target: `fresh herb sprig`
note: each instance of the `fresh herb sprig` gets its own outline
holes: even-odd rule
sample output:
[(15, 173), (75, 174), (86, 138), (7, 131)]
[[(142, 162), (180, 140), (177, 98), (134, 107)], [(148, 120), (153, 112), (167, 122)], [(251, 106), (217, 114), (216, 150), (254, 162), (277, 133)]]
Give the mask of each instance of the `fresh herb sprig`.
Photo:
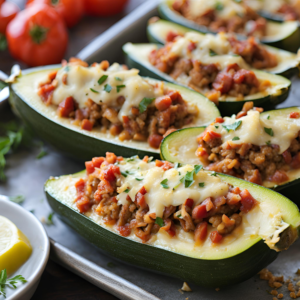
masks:
[(16, 283), (25, 283), (27, 282), (23, 276), (19, 275), (17, 275), (12, 278), (8, 279), (7, 277), (7, 273), (6, 269), (5, 269), (1, 271), (0, 276), (0, 296), (3, 295), (5, 299), (6, 297), (6, 288), (8, 287), (13, 289), (17, 289)]

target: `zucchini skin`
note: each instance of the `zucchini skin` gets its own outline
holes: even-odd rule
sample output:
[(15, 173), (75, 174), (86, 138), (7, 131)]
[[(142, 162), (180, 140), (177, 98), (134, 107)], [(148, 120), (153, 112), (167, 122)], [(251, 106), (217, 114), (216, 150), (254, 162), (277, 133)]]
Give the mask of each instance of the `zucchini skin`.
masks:
[[(160, 17), (164, 19), (184, 26), (204, 33), (217, 33), (204, 26), (198, 25), (197, 23), (188, 20), (178, 15), (170, 9), (167, 3), (162, 2), (158, 7)], [(300, 29), (298, 25), (297, 30), (292, 33), (288, 36), (281, 40), (273, 41), (261, 41), (262, 43), (279, 48), (292, 52), (296, 53), (300, 46)], [(242, 35), (238, 35), (241, 39), (246, 37)], [(271, 21), (279, 21), (274, 19)]]
[[(226, 116), (234, 114), (240, 112), (245, 102), (254, 101), (254, 106), (258, 107), (262, 107), (266, 110), (271, 110), (275, 108), (275, 106), (285, 101), (289, 94), (290, 90), (290, 86), (282, 89), (282, 94), (276, 96), (272, 95), (268, 95), (265, 97), (257, 99), (253, 99), (237, 101), (219, 101), (218, 108), (220, 111), (222, 116)], [(157, 72), (152, 71), (145, 66), (140, 63), (134, 58), (129, 54), (124, 51), (125, 55), (125, 60), (126, 64), (132, 68), (136, 68), (140, 70), (140, 75), (146, 76), (160, 80), (168, 81), (168, 78), (162, 76)], [(175, 84), (185, 86), (183, 87), (190, 88), (175, 81), (169, 81)], [(194, 91), (191, 87), (190, 89)]]
[(189, 257), (142, 243), (136, 242), (112, 232), (97, 224), (90, 219), (57, 200), (50, 194), (46, 191), (47, 200), (53, 211), (59, 215), (61, 219), (87, 240), (94, 245), (105, 254), (114, 258), (141, 268), (145, 268), (154, 272), (170, 276), (199, 285), (212, 288), (222, 287), (239, 283), (248, 279), (255, 275), (262, 269), (275, 260), (278, 254), (276, 251), (272, 250), (261, 240), (245, 251), (235, 256), (226, 259), (216, 260), (202, 260)]
[(117, 155), (128, 157), (135, 155), (142, 157), (149, 154), (159, 159), (159, 153), (152, 152), (141, 150), (134, 148), (130, 148), (112, 143), (108, 143), (93, 137), (84, 135), (60, 125), (45, 117), (40, 114), (22, 100), (12, 88), (10, 88), (10, 98), (9, 100), (13, 110), (18, 117), (39, 136), (67, 156), (69, 156), (83, 162), (98, 156), (105, 155), (106, 152), (113, 152)]

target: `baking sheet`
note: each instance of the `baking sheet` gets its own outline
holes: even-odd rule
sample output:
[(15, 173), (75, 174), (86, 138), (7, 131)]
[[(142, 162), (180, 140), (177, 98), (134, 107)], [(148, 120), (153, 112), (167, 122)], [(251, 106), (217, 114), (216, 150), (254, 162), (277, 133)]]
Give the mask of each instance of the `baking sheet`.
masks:
[[(178, 291), (182, 286), (183, 281), (166, 276), (160, 275), (123, 264), (103, 255), (99, 251), (59, 220), (57, 216), (54, 216), (54, 225), (45, 227), (49, 236), (68, 248), (120, 276), (128, 280), (164, 300), (183, 299), (193, 300), (198, 299), (208, 300), (241, 299), (250, 300), (270, 299), (274, 298), (268, 292), (272, 290), (265, 281), (260, 280), (257, 275), (245, 282), (232, 287), (222, 289), (218, 291), (199, 287), (190, 284), (193, 291), (182, 294)], [(43, 192), (43, 183), (51, 176), (74, 173), (84, 168), (84, 164), (63, 156), (47, 145), (48, 155), (39, 160), (35, 159), (40, 149), (23, 150), (8, 157), (6, 172), (8, 179), (6, 183), (0, 183), (0, 194), (11, 196), (24, 195), (26, 199), (23, 205), (27, 210), (33, 210), (38, 219), (45, 219), (51, 211)], [(122, 52), (120, 46), (126, 41), (141, 42), (146, 41), (145, 28), (148, 18), (156, 14), (156, 1), (150, 0), (116, 25), (111, 28), (101, 37), (97, 39), (79, 53), (79, 57), (86, 59), (90, 62), (106, 59), (110, 61), (122, 61)], [(300, 240), (288, 250), (280, 254), (278, 259), (268, 267), (274, 274), (281, 274), (295, 278), (295, 273), (300, 266)], [(299, 79), (295, 78), (290, 96), (286, 102), (278, 107), (299, 105), (300, 84)], [(290, 299), (286, 286), (278, 290)]]

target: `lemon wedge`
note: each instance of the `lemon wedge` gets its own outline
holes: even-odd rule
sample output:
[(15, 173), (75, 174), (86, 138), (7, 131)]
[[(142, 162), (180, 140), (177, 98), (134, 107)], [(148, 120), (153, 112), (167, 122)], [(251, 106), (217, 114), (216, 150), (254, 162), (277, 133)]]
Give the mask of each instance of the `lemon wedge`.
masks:
[(32, 248), (29, 241), (25, 235), (17, 228), (15, 224), (8, 219), (0, 215), (0, 271), (6, 269), (8, 276), (16, 271), (21, 265), (25, 263), (30, 256), (32, 252)]

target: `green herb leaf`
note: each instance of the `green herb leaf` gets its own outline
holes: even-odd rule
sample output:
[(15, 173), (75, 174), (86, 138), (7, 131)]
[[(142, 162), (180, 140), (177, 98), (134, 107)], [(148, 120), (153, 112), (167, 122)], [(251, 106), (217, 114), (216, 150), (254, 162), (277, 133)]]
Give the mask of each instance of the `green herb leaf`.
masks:
[(123, 80), (119, 77), (115, 77), (115, 80), (120, 81), (121, 81)]
[(9, 200), (15, 203), (20, 204), (24, 202), (25, 198), (23, 195), (19, 195), (17, 196), (9, 197)]
[(8, 46), (7, 42), (7, 40), (5, 36), (6, 35), (4, 35), (0, 33), (0, 51), (3, 51), (7, 49), (7, 44)]
[(222, 125), (223, 128), (227, 130), (228, 133), (230, 130), (236, 130), (242, 123), (242, 121), (238, 121), (234, 123), (229, 125)]
[(272, 128), (268, 128), (264, 127), (264, 130), (268, 135), (273, 136), (274, 136), (274, 132), (273, 132)]
[(180, 167), (182, 165), (180, 163), (176, 162), (175, 161), (174, 168), (176, 169)]
[(98, 83), (100, 85), (106, 81), (108, 77), (108, 75), (103, 75), (99, 78)]
[(270, 119), (270, 115), (268, 115), (267, 119), (269, 120)]
[(180, 179), (180, 183), (181, 181), (184, 185), (186, 189), (187, 188), (191, 186), (194, 182), (193, 175), (194, 177), (195, 170), (191, 171), (188, 171), (185, 176)]
[(128, 162), (136, 161), (135, 160), (136, 158), (137, 160), (138, 156), (139, 155), (136, 155), (131, 157), (125, 160)]
[(126, 174), (127, 173), (121, 172), (121, 175), (125, 177), (129, 176)]
[(5, 291), (6, 287), (12, 288), (13, 289), (17, 289), (16, 283), (17, 284), (18, 282), (22, 283), (26, 283), (27, 282), (23, 276), (19, 275), (14, 276), (13, 278), (7, 279), (7, 274), (6, 269), (5, 269), (1, 271), (0, 276), (0, 296), (3, 295), (5, 299), (6, 297), (6, 293)]
[(167, 185), (168, 179), (165, 179), (162, 181), (161, 181), (160, 185), (161, 184), (163, 188), (167, 189), (170, 187)]
[(40, 151), (38, 155), (37, 154), (36, 159), (40, 159), (49, 154), (47, 152), (43, 147), (44, 146), (42, 146)]
[(220, 128), (218, 127), (220, 126), (215, 126), (216, 129)]
[(6, 87), (9, 85), (7, 84), (3, 81), (0, 80), (0, 91)]
[(123, 191), (126, 193), (127, 193), (131, 190), (128, 188), (125, 190)]
[(206, 185), (204, 184), (206, 183), (202, 182), (198, 184), (200, 188), (201, 187), (204, 187)]
[(156, 99), (154, 98), (145, 98), (147, 97), (143, 98), (141, 102), (139, 104), (139, 109), (140, 113), (142, 113), (147, 110), (147, 107)]
[(142, 181), (144, 179), (142, 178), (134, 178), (138, 181)]
[(204, 167), (201, 165), (196, 165), (194, 166), (195, 174), (196, 174)]
[(270, 146), (271, 145), (271, 141), (266, 141), (266, 145)]
[(117, 93), (120, 92), (121, 89), (126, 87), (126, 85), (118, 85), (117, 87), (116, 85)]
[(234, 136), (232, 140), (234, 141), (237, 140), (240, 140), (240, 138), (236, 136), (235, 137)]
[(90, 88), (91, 91), (95, 93), (99, 94), (99, 91), (94, 90), (96, 89)]
[(54, 212), (53, 212), (49, 214), (47, 218), (46, 225), (50, 226), (53, 225), (54, 225), (53, 220)]
[(35, 212), (34, 208), (33, 210), (28, 211), (33, 214), (35, 213)]
[(133, 172), (129, 172), (131, 171), (127, 170), (124, 172), (129, 175), (132, 175), (136, 173)]
[(104, 87), (104, 91), (106, 91), (108, 93), (110, 93), (112, 89), (111, 85), (107, 84), (106, 83)]
[(209, 56), (217, 56), (218, 54), (211, 49), (209, 49)]
[(210, 175), (211, 176), (217, 176), (217, 173), (214, 171), (212, 171)]
[(215, 8), (216, 10), (221, 11), (224, 9), (224, 5), (222, 3), (218, 2), (217, 1)]
[(155, 223), (159, 225), (161, 227), (165, 226), (163, 219), (159, 217), (156, 217)]
[(173, 190), (177, 189), (181, 184), (181, 181), (180, 183), (173, 187)]

